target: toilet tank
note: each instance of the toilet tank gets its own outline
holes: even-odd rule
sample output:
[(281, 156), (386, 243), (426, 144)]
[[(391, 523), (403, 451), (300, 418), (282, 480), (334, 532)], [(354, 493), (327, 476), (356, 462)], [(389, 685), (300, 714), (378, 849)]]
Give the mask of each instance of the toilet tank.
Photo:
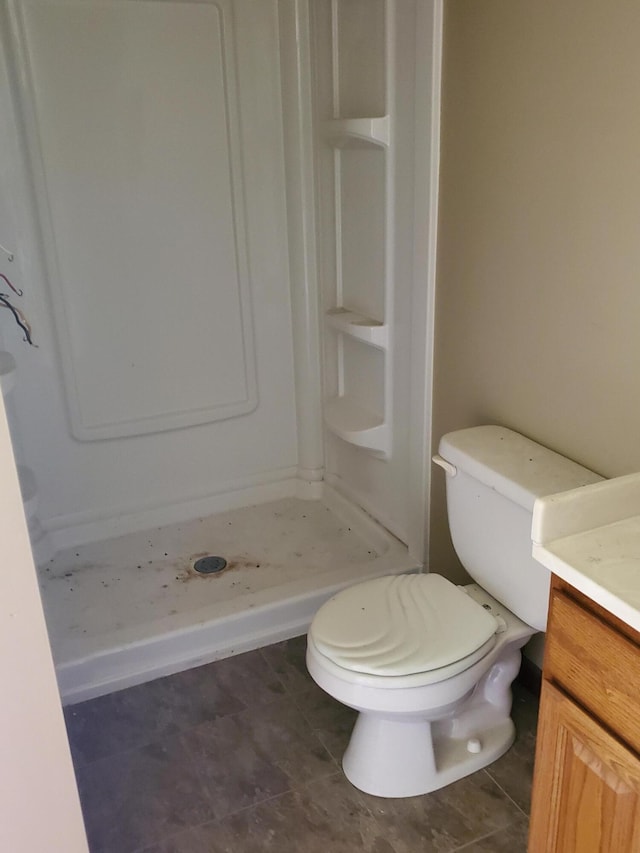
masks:
[(500, 426), (480, 426), (448, 433), (442, 437), (439, 447), (440, 456), (454, 468), (447, 470), (446, 485), (448, 518), (453, 545), (461, 562), (475, 581), (531, 627), (541, 631), (546, 629), (550, 573), (532, 557), (531, 529), (533, 505), (537, 498), (603, 480), (599, 475), (515, 432)]

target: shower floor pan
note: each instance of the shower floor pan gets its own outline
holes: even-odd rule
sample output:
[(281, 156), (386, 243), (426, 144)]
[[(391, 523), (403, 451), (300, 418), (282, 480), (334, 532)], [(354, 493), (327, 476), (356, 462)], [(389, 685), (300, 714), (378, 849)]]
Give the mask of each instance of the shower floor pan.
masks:
[[(42, 597), (63, 702), (72, 703), (304, 633), (318, 607), (337, 590), (364, 579), (418, 568), (418, 564), (408, 556), (406, 547), (350, 503), (331, 491), (322, 501), (288, 498), (64, 550), (39, 569)], [(226, 570), (205, 576), (192, 570), (194, 562), (204, 555), (219, 555), (227, 561)]]

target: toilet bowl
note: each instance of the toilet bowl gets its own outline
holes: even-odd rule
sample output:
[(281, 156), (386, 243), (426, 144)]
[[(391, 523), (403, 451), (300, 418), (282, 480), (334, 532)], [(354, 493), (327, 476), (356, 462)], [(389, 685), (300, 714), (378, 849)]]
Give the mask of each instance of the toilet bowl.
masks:
[(466, 569), (478, 582), (459, 587), (436, 573), (398, 575), (373, 579), (341, 591), (319, 609), (308, 631), (306, 665), (315, 682), (332, 697), (360, 712), (342, 763), (346, 777), (360, 790), (382, 797), (409, 797), (439, 789), (495, 761), (512, 745), (516, 733), (511, 717), (511, 685), (520, 667), (522, 645), (546, 624), (549, 573), (532, 559), (529, 535), (534, 498), (597, 481), (600, 476), (508, 429), (490, 426), (458, 431), (442, 438), (438, 460), (447, 471), (447, 504), (453, 543)]
[[(511, 746), (516, 733), (509, 715), (511, 706), (510, 686), (520, 667), (520, 648), (535, 632), (476, 585), (459, 588), (437, 574), (413, 574), (381, 578), (352, 587), (332, 599), (319, 611), (307, 639), (307, 668), (318, 685), (336, 699), (360, 713), (342, 764), (346, 777), (360, 790), (382, 797), (407, 797), (434, 791), (494, 761)], [(357, 595), (359, 614), (372, 615), (368, 625), (334, 618)], [(417, 632), (393, 632), (394, 623), (403, 623), (402, 599), (414, 603), (412, 618), (407, 621)], [(389, 605), (386, 620), (378, 620), (385, 600)], [(463, 606), (454, 614), (450, 608), (455, 601)], [(354, 639), (361, 628), (363, 641)]]

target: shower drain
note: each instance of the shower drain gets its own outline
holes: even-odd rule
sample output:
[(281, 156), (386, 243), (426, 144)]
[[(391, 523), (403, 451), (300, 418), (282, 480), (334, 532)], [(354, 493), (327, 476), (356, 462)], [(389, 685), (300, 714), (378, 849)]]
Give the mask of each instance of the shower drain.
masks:
[(220, 572), (226, 568), (227, 562), (223, 557), (217, 556), (206, 556), (199, 559), (193, 564), (193, 568), (197, 573), (208, 574)]

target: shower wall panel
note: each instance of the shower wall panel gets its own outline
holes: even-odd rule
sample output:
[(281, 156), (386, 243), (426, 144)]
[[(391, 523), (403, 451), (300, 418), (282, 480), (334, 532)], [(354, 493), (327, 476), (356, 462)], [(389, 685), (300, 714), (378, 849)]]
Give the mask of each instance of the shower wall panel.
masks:
[[(256, 485), (290, 475), (297, 463), (287, 245), (277, 4), (268, 0), (225, 0), (198, 3), (146, 0), (24, 0), (13, 5), (13, 49), (16, 68), (18, 110), (23, 116), (44, 251), (45, 281), (25, 281), (32, 294), (39, 288), (38, 350), (22, 360), (21, 392), (16, 400), (22, 443), (40, 484), (43, 517), (58, 527), (205, 497), (226, 486)], [(42, 309), (49, 300), (53, 317)]]
[(140, 434), (211, 421), (252, 410), (256, 401), (239, 133), (231, 24), (214, 4), (107, 1), (100, 3), (25, 3), (25, 27), (57, 270), (52, 282), (72, 429), (76, 438), (88, 440)]

